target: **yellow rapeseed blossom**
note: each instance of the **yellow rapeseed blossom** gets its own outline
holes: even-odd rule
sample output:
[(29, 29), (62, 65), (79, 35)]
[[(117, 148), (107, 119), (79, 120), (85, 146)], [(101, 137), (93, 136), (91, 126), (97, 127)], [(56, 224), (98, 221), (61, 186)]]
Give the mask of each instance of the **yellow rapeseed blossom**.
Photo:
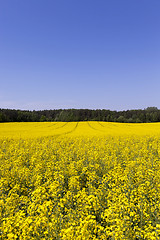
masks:
[(132, 124), (97, 122), (74, 122), (70, 123), (58, 122), (44, 123), (0, 123), (0, 239), (5, 240), (55, 239), (72, 240), (105, 239), (124, 240), (137, 239), (156, 240), (160, 239), (160, 123)]

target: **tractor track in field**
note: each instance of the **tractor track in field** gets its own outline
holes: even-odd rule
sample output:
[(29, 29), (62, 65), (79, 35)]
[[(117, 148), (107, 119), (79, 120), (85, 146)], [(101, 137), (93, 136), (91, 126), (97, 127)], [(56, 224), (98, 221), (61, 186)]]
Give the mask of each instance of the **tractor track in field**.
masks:
[(107, 122), (108, 124), (108, 126), (104, 126), (102, 123), (98, 122), (96, 122), (102, 126), (102, 127), (106, 128), (119, 127), (117, 125), (112, 122)]
[[(57, 123), (58, 122), (54, 123), (51, 124), (51, 122), (49, 125), (45, 126), (47, 128), (55, 126)], [(33, 127), (35, 128), (39, 128), (41, 126), (37, 125), (35, 126)], [(38, 123), (40, 123), (39, 121)], [(41, 121), (41, 123), (42, 123), (42, 122)]]
[(74, 128), (66, 132), (53, 135), (53, 137), (57, 137), (62, 136), (67, 134), (72, 133), (77, 129), (79, 122), (77, 122)]
[(68, 134), (73, 132), (77, 129), (79, 122), (77, 122), (75, 127), (71, 130), (67, 132), (63, 133), (65, 134)]
[(57, 123), (53, 123), (53, 124), (46, 127), (50, 128), (48, 127), (55, 127), (53, 126), (57, 125)]
[(57, 129), (62, 128), (68, 124), (70, 122), (67, 122), (65, 123), (61, 126), (54, 128)]
[(97, 122), (100, 126), (105, 127), (103, 124), (98, 121)]
[(90, 126), (92, 125), (88, 122), (87, 122), (89, 127), (94, 130), (97, 131), (104, 132), (102, 130), (98, 129), (94, 128), (96, 127)]

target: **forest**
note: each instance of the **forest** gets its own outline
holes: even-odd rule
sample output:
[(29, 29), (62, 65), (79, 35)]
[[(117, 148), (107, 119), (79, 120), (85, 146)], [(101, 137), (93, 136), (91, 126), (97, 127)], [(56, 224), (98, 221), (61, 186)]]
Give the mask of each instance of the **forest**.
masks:
[(76, 121), (103, 121), (110, 122), (133, 123), (143, 123), (156, 122), (160, 122), (160, 110), (156, 107), (148, 107), (145, 109), (128, 110), (122, 111), (114, 111), (103, 109), (98, 109), (94, 110), (88, 109), (66, 109), (44, 110), (40, 110), (36, 111), (36, 110), (31, 111), (27, 110), (5, 109), (0, 109), (0, 122), (34, 122), (57, 121), (69, 122)]

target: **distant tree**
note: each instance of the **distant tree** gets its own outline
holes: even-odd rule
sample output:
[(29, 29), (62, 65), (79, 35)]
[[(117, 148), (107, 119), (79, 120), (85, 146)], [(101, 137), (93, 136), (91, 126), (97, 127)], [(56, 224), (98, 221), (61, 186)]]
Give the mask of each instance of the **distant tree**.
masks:
[(125, 120), (124, 116), (120, 116), (117, 118), (117, 122), (121, 122), (122, 123), (126, 122), (126, 118)]
[(135, 121), (131, 118), (130, 118), (126, 121), (129, 123), (133, 123)]
[(46, 121), (46, 118), (43, 114), (40, 119), (40, 122), (42, 122)]
[(147, 112), (146, 115), (146, 122), (149, 122), (147, 123), (151, 122), (151, 116), (150, 112)]
[(146, 117), (144, 113), (145, 112), (141, 112), (139, 115), (139, 118), (142, 123), (144, 123), (146, 121)]
[(145, 110), (149, 112), (159, 111), (158, 110), (158, 108), (156, 107), (147, 107)]
[(156, 110), (154, 113), (153, 111), (150, 115), (151, 117), (151, 121), (154, 122), (158, 122), (158, 112)]
[(138, 123), (142, 123), (142, 121), (138, 118), (137, 117), (135, 122)]
[(158, 108), (154, 107), (149, 107), (143, 110), (139, 109), (138, 110), (116, 111), (112, 111), (103, 109), (103, 110), (98, 109), (94, 110), (86, 109), (61, 109), (53, 110), (27, 111), (23, 110), (5, 109), (0, 109), (0, 122), (27, 122), (50, 121), (96, 121), (119, 122), (160, 122), (160, 111)]
[(0, 112), (0, 122), (4, 122), (5, 119), (3, 113)]

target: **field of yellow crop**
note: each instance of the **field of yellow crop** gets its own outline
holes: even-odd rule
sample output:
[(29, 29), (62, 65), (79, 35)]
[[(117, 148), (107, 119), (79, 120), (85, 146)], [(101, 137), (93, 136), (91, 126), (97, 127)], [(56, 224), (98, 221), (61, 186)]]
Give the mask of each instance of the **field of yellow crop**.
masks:
[(160, 123), (133, 124), (96, 122), (74, 122), (70, 123), (60, 122), (47, 122), (43, 123), (0, 123), (0, 240), (37, 240), (41, 239), (84, 240), (98, 239), (119, 240), (136, 240), (140, 239), (155, 240), (160, 240)]

